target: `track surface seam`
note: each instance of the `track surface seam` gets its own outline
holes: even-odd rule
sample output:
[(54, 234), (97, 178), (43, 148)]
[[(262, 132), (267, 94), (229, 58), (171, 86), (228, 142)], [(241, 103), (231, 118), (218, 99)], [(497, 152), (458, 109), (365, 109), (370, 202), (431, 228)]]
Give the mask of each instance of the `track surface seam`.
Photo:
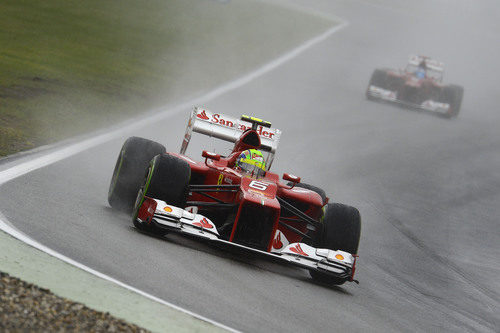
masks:
[[(392, 225), (396, 230), (413, 244), (417, 248), (438, 264), (445, 267), (459, 276), (462, 280), (468, 284), (480, 294), (492, 302), (491, 304), (485, 304), (491, 312), (493, 311), (494, 303), (498, 304), (498, 299), (492, 295), (497, 295), (494, 291), (483, 286), (471, 278), (456, 265), (452, 261), (442, 257), (435, 251), (429, 247), (409, 229), (404, 224), (400, 219), (393, 217), (382, 212), (374, 206), (372, 206), (378, 213), (385, 217), (388, 223)], [(451, 306), (442, 302), (433, 295), (425, 293), (409, 282), (406, 282), (407, 285), (433, 301), (452, 310), (458, 314), (468, 317), (481, 325), (490, 326), (487, 328), (494, 328), (496, 324), (494, 321), (486, 319)], [(378, 195), (384, 202), (386, 201), (382, 193)], [(390, 207), (386, 202), (383, 206)]]

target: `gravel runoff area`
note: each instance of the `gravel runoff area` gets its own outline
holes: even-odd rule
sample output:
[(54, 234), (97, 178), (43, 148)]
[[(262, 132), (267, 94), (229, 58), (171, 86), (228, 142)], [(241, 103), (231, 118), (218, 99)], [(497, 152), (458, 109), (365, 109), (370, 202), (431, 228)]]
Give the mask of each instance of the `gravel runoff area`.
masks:
[[(227, 328), (203, 319), (137, 292), (91, 273), (52, 256), (5, 233), (0, 230), (0, 283), (0, 332), (105, 332), (135, 332), (216, 333), (227, 332)], [(7, 227), (4, 216), (0, 213), (0, 226)]]
[(101, 312), (93, 310), (80, 303), (74, 302), (65, 298), (54, 295), (50, 290), (41, 288), (11, 276), (6, 273), (0, 272), (0, 331), (5, 332), (32, 331), (41, 331), (58, 332), (62, 331), (83, 332), (149, 332), (149, 331), (112, 316), (107, 312)]

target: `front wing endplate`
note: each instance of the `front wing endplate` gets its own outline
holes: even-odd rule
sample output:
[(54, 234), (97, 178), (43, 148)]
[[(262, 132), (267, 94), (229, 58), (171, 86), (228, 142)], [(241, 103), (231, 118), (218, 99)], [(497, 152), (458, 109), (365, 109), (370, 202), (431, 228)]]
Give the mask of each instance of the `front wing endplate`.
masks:
[(372, 98), (377, 99), (384, 101), (399, 104), (411, 108), (423, 110), (432, 112), (441, 113), (445, 113), (449, 112), (450, 108), (450, 104), (436, 101), (432, 100), (426, 100), (419, 104), (412, 103), (404, 100), (398, 99), (397, 92), (388, 90), (373, 85), (369, 85), (367, 92), (367, 95)]

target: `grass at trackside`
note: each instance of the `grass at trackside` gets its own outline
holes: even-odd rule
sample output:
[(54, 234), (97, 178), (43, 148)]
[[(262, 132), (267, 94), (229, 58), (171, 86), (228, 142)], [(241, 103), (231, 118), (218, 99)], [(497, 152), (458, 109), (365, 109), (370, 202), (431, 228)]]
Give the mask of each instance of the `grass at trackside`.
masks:
[(156, 106), (175, 101), (178, 97), (196, 94), (222, 83), (271, 59), (331, 26), (332, 22), (287, 9), (247, 0), (150, 0), (146, 1), (130, 0), (111, 1), (95, 0), (1, 0), (0, 5), (0, 157), (27, 149), (93, 130), (137, 114), (138, 110), (148, 110)]

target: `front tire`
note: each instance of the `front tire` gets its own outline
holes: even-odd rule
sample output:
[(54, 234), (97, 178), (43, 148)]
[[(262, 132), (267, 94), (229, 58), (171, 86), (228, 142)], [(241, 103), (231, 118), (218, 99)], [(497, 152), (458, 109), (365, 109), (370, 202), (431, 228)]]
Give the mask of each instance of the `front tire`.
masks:
[(174, 156), (166, 154), (162, 154), (154, 157), (150, 164), (151, 165), (146, 180), (146, 196), (165, 201), (166, 203), (177, 207), (184, 208), (185, 206), (188, 193), (188, 187), (191, 175), (191, 168), (187, 162)]
[(366, 98), (370, 100), (374, 100), (375, 98), (370, 95), (369, 92), (369, 87), (372, 85), (377, 86), (375, 87), (385, 88), (386, 85), (387, 75), (386, 71), (381, 69), (375, 69), (370, 79), (366, 92)]
[(167, 233), (165, 230), (157, 228), (152, 224), (138, 221), (137, 217), (145, 196), (165, 201), (168, 205), (184, 208), (186, 204), (191, 173), (191, 169), (188, 163), (181, 159), (167, 154), (162, 154), (154, 157), (150, 163), (147, 174), (137, 194), (134, 209), (133, 220), (134, 226), (140, 230), (151, 232), (158, 235), (163, 235)]
[[(361, 219), (359, 211), (355, 208), (347, 205), (336, 203), (325, 205), (325, 211), (323, 219), (323, 229), (318, 232), (314, 240), (314, 244), (316, 248), (325, 248), (333, 250), (340, 250), (348, 252), (352, 254), (357, 254), (359, 245), (361, 226)], [(310, 270), (310, 274), (313, 279), (320, 282), (328, 284), (339, 285), (343, 284), (347, 280), (337, 278), (322, 272)]]
[(164, 146), (156, 142), (138, 137), (130, 137), (124, 143), (117, 159), (108, 192), (108, 201), (111, 207), (130, 213), (132, 211), (139, 187), (143, 181), (145, 172), (151, 159), (156, 155), (164, 153), (166, 150)]

